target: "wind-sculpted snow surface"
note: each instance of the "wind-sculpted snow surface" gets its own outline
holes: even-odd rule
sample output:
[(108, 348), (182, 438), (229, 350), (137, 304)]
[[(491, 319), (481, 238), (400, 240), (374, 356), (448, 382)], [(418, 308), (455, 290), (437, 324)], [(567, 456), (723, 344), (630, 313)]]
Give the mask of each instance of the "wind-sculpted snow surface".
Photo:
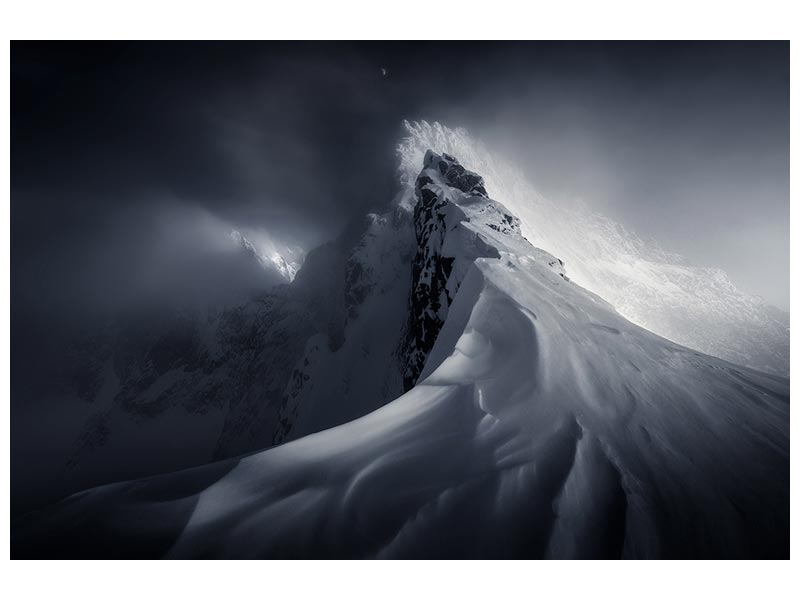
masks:
[(47, 510), (30, 514), (12, 525), (13, 556), (109, 556), (332, 558), (788, 557), (789, 493), (788, 381), (713, 358), (675, 344), (627, 321), (603, 300), (568, 280), (558, 258), (531, 245), (518, 231), (513, 213), (472, 186), (459, 186), (447, 174), (457, 161), (429, 152), (418, 185), (421, 201), (444, 216), (443, 240), (421, 255), (453, 258), (453, 266), (443, 284), (452, 300), (415, 386), (393, 402), (355, 421), (249, 456), (160, 477), (105, 486), (77, 494)]
[(520, 219), (523, 233), (531, 242), (563, 259), (572, 279), (607, 300), (626, 318), (662, 336), (703, 352), (754, 368), (782, 375), (789, 375), (789, 320), (787, 314), (737, 289), (723, 270), (690, 266), (681, 256), (663, 251), (654, 244), (648, 244), (610, 219), (586, 210), (572, 209), (557, 205), (538, 194), (515, 168), (498, 159), (463, 129), (450, 129), (437, 123), (423, 123), (406, 123), (407, 136), (398, 146), (401, 182), (408, 187), (413, 187), (420, 163), (428, 148), (456, 155), (464, 166), (482, 174), (495, 199), (503, 203)]

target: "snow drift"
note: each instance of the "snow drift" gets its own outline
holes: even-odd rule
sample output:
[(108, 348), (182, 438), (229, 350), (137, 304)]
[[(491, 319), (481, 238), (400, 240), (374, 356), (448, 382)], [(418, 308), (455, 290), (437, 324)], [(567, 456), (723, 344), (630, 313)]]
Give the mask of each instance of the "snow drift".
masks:
[(421, 174), (413, 179), (416, 249), (409, 302), (412, 315), (399, 344), (404, 377), (416, 385), (391, 403), (357, 420), (262, 452), (169, 475), (94, 488), (16, 521), (11, 529), (13, 556), (83, 556), (412, 558), (665, 557), (788, 557), (789, 491), (788, 380), (735, 365), (673, 343), (628, 321), (603, 299), (570, 281), (560, 259), (526, 240), (529, 231), (512, 208), (490, 198), (491, 185), (447, 154), (426, 153)]

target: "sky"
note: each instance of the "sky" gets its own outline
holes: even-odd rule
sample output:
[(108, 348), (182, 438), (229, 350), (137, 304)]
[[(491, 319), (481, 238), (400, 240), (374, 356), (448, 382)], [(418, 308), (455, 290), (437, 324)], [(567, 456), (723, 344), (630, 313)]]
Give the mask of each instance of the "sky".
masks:
[(395, 146), (403, 119), (438, 120), (451, 127), (463, 126), (518, 165), (541, 193), (558, 202), (581, 202), (698, 265), (724, 268), (740, 288), (789, 310), (789, 65), (788, 42), (506, 43), (78, 43), (13, 42), (11, 57), (11, 175), (12, 311), (19, 323), (97, 314), (159, 300), (159, 294), (171, 294), (178, 278), (205, 282), (204, 291), (232, 285), (226, 261), (214, 261), (216, 244), (232, 229), (309, 249), (336, 236), (354, 218), (389, 201), (394, 193)]

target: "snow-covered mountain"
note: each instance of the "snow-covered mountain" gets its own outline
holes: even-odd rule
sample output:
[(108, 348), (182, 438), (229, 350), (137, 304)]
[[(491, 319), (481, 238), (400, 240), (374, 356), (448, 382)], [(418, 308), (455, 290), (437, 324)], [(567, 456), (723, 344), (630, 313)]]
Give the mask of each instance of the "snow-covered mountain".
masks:
[[(236, 231), (229, 238), (241, 251), (241, 258), (255, 266), (252, 281), (263, 289), (248, 300), (211, 309), (159, 309), (115, 319), (106, 329), (72, 348), (70, 359), (64, 362), (56, 395), (57, 402), (76, 404), (75, 414), (84, 414), (79, 429), (60, 433), (68, 444), (49, 454), (38, 470), (49, 483), (47, 488), (63, 494), (97, 484), (197, 465), (257, 450), (355, 419), (395, 398), (405, 390), (398, 346), (408, 319), (408, 299), (415, 245), (412, 209), (393, 205), (384, 214), (370, 214), (346, 230), (338, 239), (309, 253), (291, 283), (265, 251)], [(180, 440), (173, 434), (176, 427), (181, 430)]]
[[(287, 282), (293, 281), (302, 263), (303, 254), (296, 251), (290, 253), (285, 251), (283, 254), (276, 249), (273, 249), (267, 253), (262, 252), (249, 240), (237, 230), (232, 230), (230, 234), (231, 239), (249, 256), (267, 272), (275, 271)], [(290, 255), (288, 260), (284, 254)]]
[(432, 148), (457, 156), (464, 166), (482, 174), (492, 194), (519, 218), (523, 234), (535, 245), (551, 252), (564, 261), (572, 280), (606, 299), (627, 319), (671, 340), (702, 352), (764, 371), (789, 376), (789, 317), (786, 313), (738, 290), (722, 270), (692, 266), (682, 257), (645, 242), (619, 224), (591, 211), (560, 206), (538, 194), (516, 167), (500, 159), (462, 129), (450, 129), (438, 123), (405, 123), (407, 135), (398, 145), (401, 179), (406, 186), (412, 186), (426, 150)]
[[(742, 367), (671, 342), (629, 321), (605, 299), (575, 283), (570, 264), (531, 242), (532, 213), (494, 199), (492, 184), (464, 167), (450, 154), (427, 150), (392, 208), (385, 215), (373, 215), (332, 244), (310, 253), (293, 284), (267, 302), (266, 317), (249, 304), (220, 321), (240, 324), (242, 346), (208, 344), (219, 352), (196, 365), (224, 387), (239, 380), (238, 367), (264, 379), (244, 386), (250, 406), (279, 412), (275, 441), (295, 440), (268, 450), (172, 474), (94, 488), (13, 522), (13, 556), (325, 557), (788, 557), (789, 489), (789, 380)], [(268, 396), (263, 384), (288, 378), (281, 395)], [(415, 140), (400, 145), (405, 168), (416, 150)], [(298, 325), (308, 327), (304, 347), (292, 346)], [(241, 410), (234, 424), (249, 425), (256, 415)], [(319, 433), (311, 433), (366, 413), (362, 417)]]

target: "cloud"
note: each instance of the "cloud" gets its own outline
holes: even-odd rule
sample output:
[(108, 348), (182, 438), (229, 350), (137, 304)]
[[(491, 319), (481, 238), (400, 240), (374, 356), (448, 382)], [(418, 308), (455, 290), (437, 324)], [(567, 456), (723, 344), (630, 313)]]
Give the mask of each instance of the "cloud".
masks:
[[(14, 308), (52, 313), (54, 303), (71, 310), (147, 296), (138, 293), (167, 263), (188, 265), (205, 251), (209, 223), (252, 230), (307, 249), (335, 236), (353, 218), (388, 201), (393, 194), (394, 146), (403, 118), (424, 118), (464, 126), (512, 156), (542, 192), (559, 201), (579, 200), (700, 263), (724, 267), (739, 285), (784, 306), (788, 299), (788, 229), (784, 226), (788, 212), (788, 51), (785, 43), (589, 44), (526, 43), (481, 44), (420, 42), (375, 44), (217, 43), (14, 44), (12, 50), (12, 302)], [(759, 231), (771, 231), (769, 238), (739, 235), (755, 222)], [(758, 276), (757, 263), (780, 265), (768, 276)], [(164, 232), (191, 241), (177, 246)], [(750, 250), (731, 253), (731, 243)]]

